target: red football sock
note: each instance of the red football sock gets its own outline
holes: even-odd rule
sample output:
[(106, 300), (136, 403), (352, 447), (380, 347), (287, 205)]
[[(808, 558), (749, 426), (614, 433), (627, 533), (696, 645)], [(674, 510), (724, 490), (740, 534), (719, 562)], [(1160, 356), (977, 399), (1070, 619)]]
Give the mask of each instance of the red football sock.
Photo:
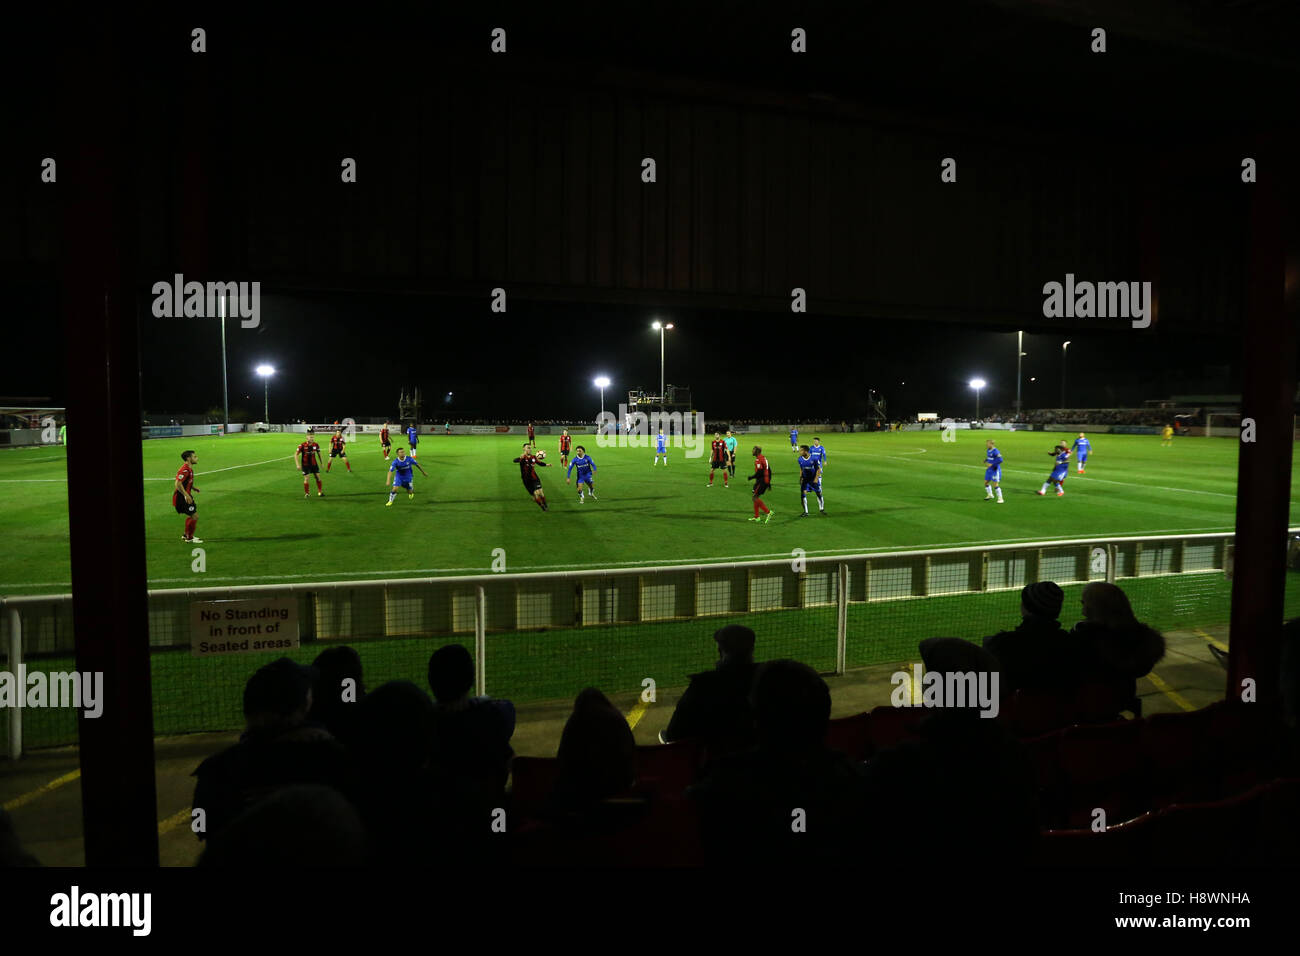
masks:
[(757, 503), (764, 513), (768, 513), (770, 510), (760, 499)]
[(754, 516), (758, 518), (759, 512), (759, 507), (760, 503), (756, 498), (753, 503)]
[(304, 479), (304, 493), (309, 495), (309, 479)]
[(323, 490), (323, 485), (322, 487), (321, 481), (317, 475), (316, 479), (316, 483), (319, 491)]
[(351, 472), (350, 461), (349, 462), (345, 462), (348, 471)]
[(196, 524), (196, 519), (192, 518), (186, 518), (185, 523), (185, 536), (189, 538), (194, 536), (194, 531)]

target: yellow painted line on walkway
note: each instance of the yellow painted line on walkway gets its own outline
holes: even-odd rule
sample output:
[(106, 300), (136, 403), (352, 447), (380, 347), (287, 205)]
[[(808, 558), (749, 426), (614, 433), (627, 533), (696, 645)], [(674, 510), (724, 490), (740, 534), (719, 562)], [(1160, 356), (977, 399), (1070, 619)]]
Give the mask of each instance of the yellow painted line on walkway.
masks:
[(626, 719), (631, 729), (635, 729), (640, 720), (644, 715), (648, 707), (648, 703), (642, 699), (638, 701), (635, 707), (626, 715)]
[(1229, 651), (1228, 646), (1215, 638), (1203, 630), (1198, 628), (1192, 628), (1193, 632), (1203, 638), (1218, 649), (1226, 653)]
[(1175, 691), (1152, 671), (1147, 676), (1154, 686), (1171, 700), (1184, 711), (1193, 711), (1197, 709), (1181, 695)]
[(923, 702), (923, 692), (922, 683), (916, 679), (916, 672), (913, 668), (913, 662), (907, 662), (904, 666), (905, 672), (910, 675), (909, 680), (909, 691), (911, 695), (910, 702), (912, 706), (921, 706)]
[(181, 810), (169, 817), (159, 822), (158, 827), (158, 832), (160, 836), (165, 834), (183, 825), (188, 825), (192, 818), (192, 812), (190, 808), (186, 808)]
[(33, 801), (42, 796), (78, 779), (81, 771), (77, 769), (46, 784), (34, 790), (19, 796), (3, 804), (3, 810), (10, 811)]

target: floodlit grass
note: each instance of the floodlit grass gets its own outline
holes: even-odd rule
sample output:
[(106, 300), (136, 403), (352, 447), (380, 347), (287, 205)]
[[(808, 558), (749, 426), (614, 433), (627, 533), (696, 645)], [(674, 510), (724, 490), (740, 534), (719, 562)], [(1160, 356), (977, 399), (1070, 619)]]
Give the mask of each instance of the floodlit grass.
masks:
[[(543, 514), (525, 493), (512, 460), (522, 443), (513, 436), (426, 436), (420, 445), (420, 462), (430, 477), (416, 473), (416, 498), (384, 507), (386, 466), (374, 436), (351, 445), (352, 475), (339, 464), (324, 478), (325, 496), (305, 498), (292, 458), (298, 435), (261, 435), (155, 440), (142, 443), (149, 584), (154, 588), (480, 573), (491, 570), (493, 548), (505, 548), (508, 571), (592, 568), (781, 557), (800, 547), (812, 555), (1131, 534), (1233, 530), (1237, 443), (1220, 439), (1181, 439), (1163, 449), (1157, 436), (1097, 436), (1086, 476), (1069, 475), (1064, 499), (1035, 495), (1051, 466), (1050, 447), (1064, 433), (958, 433), (955, 443), (941, 442), (938, 432), (822, 435), (829, 452), (824, 482), (828, 516), (801, 518), (796, 470), (787, 435), (742, 436), (734, 486), (707, 488), (708, 463), (674, 448), (671, 466), (653, 466), (650, 448), (593, 448), (599, 500), (580, 505), (563, 479), (554, 437), (539, 439), (555, 466), (541, 470), (551, 510)], [(0, 451), (0, 594), (53, 593), (70, 588), (65, 456), (61, 448)], [(198, 531), (207, 555), (206, 573), (192, 572), (190, 550), (180, 540), (184, 520), (170, 508), (172, 479), (185, 447), (197, 449)], [(764, 499), (776, 514), (769, 525), (750, 524), (749, 449), (756, 440), (765, 447), (774, 470), (774, 488)], [(1004, 455), (1004, 505), (985, 502), (982, 488), (984, 435), (994, 434)], [(95, 482), (93, 471), (75, 480)]]
[[(945, 444), (937, 432), (822, 435), (829, 452), (824, 482), (828, 516), (801, 518), (796, 469), (786, 434), (742, 437), (737, 477), (730, 489), (707, 485), (708, 463), (675, 448), (671, 465), (654, 467), (650, 448), (593, 448), (599, 500), (579, 505), (559, 466), (542, 471), (551, 509), (543, 514), (524, 491), (513, 459), (522, 441), (512, 436), (428, 436), (421, 442), (415, 496), (385, 508), (385, 464), (371, 435), (351, 445), (352, 475), (340, 463), (324, 478), (325, 496), (306, 499), (291, 457), (300, 435), (258, 435), (147, 441), (142, 445), (149, 585), (156, 588), (454, 575), (489, 572), (495, 548), (504, 548), (509, 571), (619, 567), (785, 557), (798, 547), (813, 555), (1092, 537), (1233, 530), (1237, 443), (1218, 439), (1181, 439), (1164, 449), (1157, 436), (1097, 436), (1086, 476), (1071, 473), (1062, 499), (1035, 495), (1051, 466), (1050, 448), (1064, 432), (959, 433)], [(637, 689), (648, 674), (663, 688), (683, 685), (689, 672), (709, 667), (714, 619), (488, 634), (488, 691), (522, 701), (570, 697), (588, 684), (613, 692)], [(61, 448), (0, 451), (0, 594), (59, 593), (70, 589), (65, 459)], [(914, 658), (917, 640), (938, 634), (977, 638), (1015, 622), (1015, 594), (997, 592), (849, 605), (849, 667)], [(153, 654), (155, 730), (164, 733), (238, 728), (242, 684), (271, 654), (199, 659), (177, 648)], [(1230, 584), (1218, 572), (1124, 582), (1141, 615), (1159, 628), (1226, 624)], [(761, 659), (792, 655), (822, 669), (834, 668), (834, 607), (729, 616), (756, 628)], [(356, 640), (370, 687), (398, 677), (423, 684), (428, 654), (444, 639), (435, 636)], [(179, 541), (184, 520), (170, 508), (171, 480), (187, 446), (198, 450), (199, 527), (208, 570), (194, 573), (190, 547)], [(75, 715), (69, 710), (30, 710), (23, 720), (28, 747), (75, 741)], [(750, 523), (749, 448), (763, 445), (774, 469), (774, 489), (764, 498), (776, 514), (769, 525)], [(1004, 505), (983, 500), (984, 437), (992, 434), (1003, 452)], [(289, 655), (308, 662), (324, 645), (308, 640)], [(72, 658), (43, 658), (38, 666), (51, 671), (72, 669)], [(1288, 576), (1288, 607), (1300, 606), (1300, 576)], [(1077, 589), (1070, 588), (1062, 621), (1077, 620)], [(558, 463), (557, 437), (540, 439), (555, 467)]]

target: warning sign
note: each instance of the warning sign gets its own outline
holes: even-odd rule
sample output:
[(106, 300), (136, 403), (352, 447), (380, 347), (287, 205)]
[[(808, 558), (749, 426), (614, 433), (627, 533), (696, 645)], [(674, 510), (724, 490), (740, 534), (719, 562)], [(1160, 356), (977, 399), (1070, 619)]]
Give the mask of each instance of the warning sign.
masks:
[(201, 657), (288, 650), (299, 647), (299, 638), (296, 597), (278, 597), (243, 600), (196, 602), (191, 605), (191, 654)]

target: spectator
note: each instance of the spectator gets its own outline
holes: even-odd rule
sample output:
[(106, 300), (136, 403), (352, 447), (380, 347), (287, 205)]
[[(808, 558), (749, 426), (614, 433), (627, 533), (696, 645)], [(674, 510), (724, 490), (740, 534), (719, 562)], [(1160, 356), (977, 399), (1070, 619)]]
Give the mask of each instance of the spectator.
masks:
[(246, 809), (281, 788), (297, 784), (319, 784), (347, 791), (351, 778), (346, 755), (340, 744), (323, 728), (307, 723), (314, 671), (285, 657), (259, 669), (247, 682), (244, 693), (245, 730), (238, 743), (203, 761), (193, 774), (197, 779), (192, 807), (205, 811), (206, 831), (198, 834), (200, 839), (216, 833)]
[(1021, 592), (1021, 622), (1012, 630), (1005, 630), (983, 639), (983, 647), (996, 658), (1000, 667), (1000, 691), (1005, 698), (1020, 689), (1058, 689), (1073, 685), (1077, 681), (1072, 637), (1058, 622), (1065, 595), (1055, 582), (1045, 581), (1026, 585)]
[[(340, 742), (347, 744), (358, 704), (365, 696), (361, 661), (357, 652), (349, 646), (336, 646), (321, 652), (311, 665), (315, 671), (312, 692), (312, 706), (307, 720), (323, 727)], [(344, 685), (347, 680), (352, 681), (351, 685)]]
[(586, 688), (576, 698), (573, 710), (563, 730), (557, 755), (558, 773), (553, 802), (557, 808), (580, 809), (629, 791), (636, 783), (636, 745), (631, 729), (622, 713), (596, 688)]
[(244, 811), (209, 842), (198, 862), (199, 866), (249, 871), (266, 868), (357, 867), (370, 863), (367, 837), (356, 809), (337, 791), (328, 787), (302, 785), (286, 787)]
[(792, 660), (778, 660), (759, 666), (750, 699), (755, 719), (757, 747), (720, 758), (687, 793), (699, 809), (702, 840), (707, 859), (728, 864), (814, 864), (860, 862), (864, 802), (862, 766), (824, 745), (831, 704), (828, 686), (812, 668)]
[(449, 644), (434, 652), (429, 661), (428, 682), (435, 698), (431, 737), (431, 767), (442, 777), (457, 781), (485, 801), (499, 804), (503, 795), (513, 753), (510, 742), (515, 726), (515, 708), (511, 701), (471, 696), (475, 675), (473, 660), (468, 650), (460, 644)]
[(469, 805), (455, 806), (456, 788), (442, 789), (430, 768), (430, 743), (434, 706), (427, 693), (409, 681), (391, 681), (371, 692), (357, 707), (354, 728), (354, 758), (357, 769), (356, 806), (373, 841), (378, 860), (386, 864), (420, 864), (448, 851), (450, 844), (463, 847), (469, 842), (459, 839), (474, 832), (487, 835), (490, 822), (484, 814), (476, 831), (470, 813), (482, 811)]
[[(1033, 847), (1038, 831), (1035, 769), (1026, 749), (997, 720), (982, 717), (978, 700), (959, 707), (949, 700), (919, 723), (920, 740), (908, 742), (875, 755), (865, 767), (874, 833), (871, 846), (885, 858), (957, 861), (1023, 859)], [(999, 662), (990, 652), (970, 642), (954, 638), (932, 638), (921, 642), (919, 650), (927, 672), (942, 676), (990, 674), (999, 670)]]
[(1083, 588), (1081, 602), (1084, 619), (1073, 627), (1072, 633), (1078, 644), (1080, 682), (1112, 685), (1125, 701), (1136, 698), (1136, 679), (1147, 675), (1166, 653), (1165, 640), (1159, 632), (1137, 620), (1127, 597), (1118, 586), (1105, 582), (1092, 582)]
[(713, 670), (692, 675), (688, 687), (679, 700), (667, 727), (660, 735), (661, 742), (667, 743), (696, 738), (704, 744), (711, 759), (752, 746), (754, 741), (753, 720), (749, 699), (755, 668), (753, 657), (756, 636), (750, 628), (739, 625), (727, 625), (713, 634), (718, 650), (718, 660)]

